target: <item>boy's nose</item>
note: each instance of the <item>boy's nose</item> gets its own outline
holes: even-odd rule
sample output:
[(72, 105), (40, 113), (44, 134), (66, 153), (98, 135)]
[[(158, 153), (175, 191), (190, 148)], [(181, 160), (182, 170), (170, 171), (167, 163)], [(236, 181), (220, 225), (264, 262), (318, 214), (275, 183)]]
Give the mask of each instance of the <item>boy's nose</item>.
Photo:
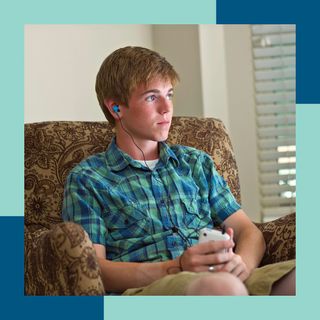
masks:
[(172, 107), (172, 101), (167, 99), (162, 99), (161, 102), (160, 107), (160, 111), (163, 115), (163, 113), (167, 113), (171, 111)]

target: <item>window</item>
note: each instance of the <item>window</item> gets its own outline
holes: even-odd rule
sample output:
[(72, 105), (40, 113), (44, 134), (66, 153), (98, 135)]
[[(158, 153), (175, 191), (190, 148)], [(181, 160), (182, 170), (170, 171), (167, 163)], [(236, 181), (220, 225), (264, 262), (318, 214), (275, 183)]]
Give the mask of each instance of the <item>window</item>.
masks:
[(260, 189), (260, 203), (264, 222), (295, 211), (296, 187), (296, 153), (295, 130), (295, 64), (296, 46), (295, 25), (251, 25), (254, 68), (256, 117), (258, 144), (258, 154)]

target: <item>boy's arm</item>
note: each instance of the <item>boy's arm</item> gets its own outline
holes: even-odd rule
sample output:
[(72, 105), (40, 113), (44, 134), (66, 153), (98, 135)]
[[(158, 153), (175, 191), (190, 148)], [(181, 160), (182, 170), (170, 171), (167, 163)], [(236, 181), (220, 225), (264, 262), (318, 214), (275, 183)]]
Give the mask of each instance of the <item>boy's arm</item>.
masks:
[(129, 288), (136, 288), (145, 286), (162, 277), (168, 274), (168, 272), (176, 273), (180, 271), (178, 258), (174, 260), (169, 260), (164, 262), (148, 263), (122, 262), (114, 262), (106, 259), (106, 251), (105, 246), (98, 244), (94, 244), (98, 259), (98, 261), (101, 271), (103, 284), (107, 292), (122, 292)]
[[(253, 224), (244, 211), (240, 209), (225, 220), (223, 224), (227, 229), (231, 228), (228, 233), (232, 233), (236, 243), (235, 254), (236, 256), (240, 256), (242, 258), (240, 260), (235, 257), (235, 261), (242, 263), (244, 268), (243, 273), (240, 277), (244, 281), (250, 274), (259, 264), (264, 254), (266, 246), (265, 243), (264, 238), (260, 230)], [(230, 269), (232, 264), (230, 261), (229, 265)], [(228, 268), (227, 264), (225, 268)]]

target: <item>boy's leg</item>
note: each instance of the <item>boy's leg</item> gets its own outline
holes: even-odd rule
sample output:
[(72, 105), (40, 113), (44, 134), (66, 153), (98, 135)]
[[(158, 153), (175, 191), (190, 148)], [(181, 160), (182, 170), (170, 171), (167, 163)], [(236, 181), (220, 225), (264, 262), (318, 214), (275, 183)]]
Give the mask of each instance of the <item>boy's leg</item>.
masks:
[(273, 284), (273, 286), (270, 295), (295, 295), (296, 293), (296, 276), (295, 267), (294, 269), (290, 271), (290, 272)]
[(223, 272), (215, 273), (203, 272), (205, 273), (182, 272), (175, 275), (168, 275), (161, 279), (154, 282), (148, 286), (140, 288), (130, 289), (126, 290), (123, 295), (166, 295), (171, 296), (178, 295), (180, 296), (187, 295), (248, 295), (247, 290), (242, 282), (236, 277), (228, 273)]
[[(236, 277), (228, 273), (220, 272), (212, 273), (206, 272), (202, 273), (182, 272), (175, 275), (169, 275), (145, 287), (125, 290), (124, 295), (182, 295), (247, 295), (247, 289), (250, 295), (266, 295), (275, 294), (280, 295), (295, 294), (295, 259), (290, 261), (282, 262), (256, 269), (249, 278), (245, 281), (245, 285)], [(292, 293), (285, 292), (283, 287), (289, 284), (292, 286), (285, 289)]]
[(244, 296), (248, 295), (248, 292), (242, 281), (238, 278), (229, 273), (223, 272), (212, 274), (209, 273), (197, 278), (191, 282), (188, 286), (186, 291), (186, 295), (203, 296), (201, 295), (224, 296)]

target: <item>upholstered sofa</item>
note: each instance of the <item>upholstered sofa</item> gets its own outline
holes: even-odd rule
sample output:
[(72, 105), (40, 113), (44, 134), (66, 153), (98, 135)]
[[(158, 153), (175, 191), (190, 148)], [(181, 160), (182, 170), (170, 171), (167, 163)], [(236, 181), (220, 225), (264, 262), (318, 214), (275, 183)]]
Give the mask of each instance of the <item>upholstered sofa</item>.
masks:
[[(103, 295), (104, 291), (100, 273), (92, 243), (81, 226), (71, 223), (62, 222), (61, 213), (64, 183), (70, 169), (87, 156), (105, 150), (113, 135), (111, 127), (107, 122), (65, 122), (60, 121), (25, 124), (25, 295)], [(230, 139), (222, 122), (213, 118), (174, 117), (168, 142), (192, 146), (204, 150), (212, 156), (219, 172), (224, 176), (237, 200), (241, 203), (239, 180), (236, 162)], [(295, 258), (295, 214), (293, 213), (284, 217), (268, 223), (257, 223), (258, 227), (262, 230), (267, 244), (267, 249), (261, 265)]]

